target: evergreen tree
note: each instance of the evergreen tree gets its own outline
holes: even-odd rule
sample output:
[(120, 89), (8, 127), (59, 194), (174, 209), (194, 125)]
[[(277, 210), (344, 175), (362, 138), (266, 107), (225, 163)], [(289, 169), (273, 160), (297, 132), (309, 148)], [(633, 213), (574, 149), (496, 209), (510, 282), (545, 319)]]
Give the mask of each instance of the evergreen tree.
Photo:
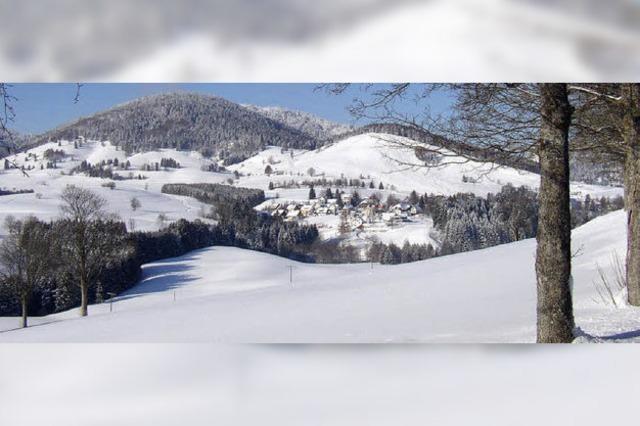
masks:
[(418, 204), (419, 200), (419, 198), (417, 193), (414, 189), (410, 194), (409, 198), (409, 202), (414, 206)]
[(358, 192), (359, 191), (353, 191), (351, 199), (351, 203), (352, 207), (358, 207), (362, 200)]

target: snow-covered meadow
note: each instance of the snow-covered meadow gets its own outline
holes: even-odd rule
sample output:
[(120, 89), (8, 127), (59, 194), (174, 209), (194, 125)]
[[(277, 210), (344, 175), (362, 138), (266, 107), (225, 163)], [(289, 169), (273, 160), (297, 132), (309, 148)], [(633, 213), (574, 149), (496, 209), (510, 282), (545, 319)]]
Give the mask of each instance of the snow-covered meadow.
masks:
[[(487, 249), (447, 256), (408, 264), (389, 266), (365, 264), (330, 265), (304, 264), (262, 253), (227, 247), (214, 247), (146, 265), (142, 282), (115, 300), (111, 309), (110, 303), (90, 306), (90, 317), (79, 318), (75, 310), (33, 319), (31, 328), (16, 331), (17, 318), (3, 318), (0, 342), (360, 342), (533, 342), (535, 338), (536, 297), (534, 267), (535, 240), (531, 239)], [(614, 253), (622, 255), (625, 245), (625, 216), (623, 212), (616, 212), (597, 218), (573, 232), (574, 259), (573, 266), (575, 316), (583, 340), (640, 340), (640, 309), (626, 306), (622, 292), (616, 295), (619, 306), (598, 296), (598, 264), (611, 279), (615, 273), (611, 258)]]
[[(108, 142), (89, 141), (75, 149), (73, 141), (60, 141), (60, 147), (57, 142), (47, 143), (22, 153), (11, 156), (7, 159), (16, 165), (35, 168), (26, 171), (27, 175), (16, 169), (0, 170), (0, 188), (11, 190), (27, 190), (32, 189), (35, 193), (8, 195), (0, 198), (0, 222), (10, 215), (20, 218), (29, 215), (34, 215), (43, 220), (53, 219), (59, 215), (60, 194), (67, 185), (75, 185), (91, 189), (107, 200), (107, 211), (116, 214), (128, 225), (133, 221), (137, 230), (153, 230), (159, 228), (158, 217), (161, 213), (166, 216), (168, 222), (183, 218), (191, 220), (197, 219), (203, 207), (207, 212), (209, 207), (191, 198), (160, 193), (163, 183), (221, 182), (229, 175), (202, 171), (201, 166), (206, 162), (199, 154), (168, 149), (137, 154), (129, 156)], [(84, 160), (92, 164), (98, 164), (102, 161), (117, 159), (122, 162), (130, 161), (131, 170), (116, 172), (126, 177), (131, 173), (144, 176), (144, 180), (130, 179), (116, 181), (114, 190), (102, 185), (110, 180), (90, 177), (80, 173), (71, 175), (70, 171)], [(163, 158), (173, 158), (184, 167), (177, 169), (169, 169), (158, 171), (141, 171), (140, 167), (158, 162)], [(41, 169), (41, 165), (46, 166), (47, 160), (42, 157), (47, 149), (64, 151), (68, 157), (58, 162), (55, 169)], [(130, 202), (133, 196), (140, 201), (141, 207), (133, 211)], [(35, 154), (39, 160), (27, 159), (28, 153)]]

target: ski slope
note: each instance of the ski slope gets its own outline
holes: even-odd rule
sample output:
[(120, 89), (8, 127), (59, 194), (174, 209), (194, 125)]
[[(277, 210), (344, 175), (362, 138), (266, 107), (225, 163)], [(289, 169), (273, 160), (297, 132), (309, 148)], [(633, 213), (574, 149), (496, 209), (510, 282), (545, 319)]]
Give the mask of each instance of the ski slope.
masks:
[[(251, 176), (244, 178), (245, 185), (256, 186), (266, 189), (269, 181), (279, 182), (310, 180), (324, 176), (328, 178), (372, 178), (377, 188), (381, 181), (387, 189), (392, 185), (397, 191), (407, 193), (415, 189), (419, 193), (432, 193), (438, 195), (450, 195), (461, 192), (472, 193), (480, 196), (501, 191), (501, 187), (509, 183), (515, 186), (526, 186), (533, 189), (539, 188), (540, 175), (508, 167), (498, 167), (491, 164), (468, 161), (448, 151), (442, 150), (447, 155), (438, 167), (417, 167), (423, 164), (407, 146), (417, 146), (416, 142), (406, 138), (386, 134), (368, 133), (347, 138), (314, 151), (297, 150), (284, 152), (278, 147), (272, 147), (230, 168)], [(598, 198), (602, 196), (612, 197), (623, 194), (620, 188), (573, 183), (571, 189), (573, 197), (582, 198), (587, 194)], [(270, 163), (274, 173), (268, 177), (264, 175), (265, 167)], [(309, 176), (308, 172), (311, 167), (315, 170), (314, 177)], [(463, 182), (463, 175), (471, 178), (469, 182)], [(284, 191), (284, 198), (288, 194)]]
[[(368, 342), (531, 342), (535, 340), (535, 287), (534, 264), (535, 240), (531, 239), (510, 244), (408, 264), (389, 266), (362, 264), (332, 265), (303, 264), (267, 254), (227, 247), (217, 247), (196, 251), (181, 257), (145, 265), (142, 281), (134, 288), (117, 298), (110, 313), (108, 304), (90, 306), (90, 317), (78, 318), (76, 310), (33, 319), (31, 329), (0, 332), (0, 342)], [(640, 309), (624, 306), (619, 308), (598, 299), (593, 283), (597, 276), (596, 264), (600, 264), (609, 275), (613, 273), (610, 262), (612, 252), (625, 253), (625, 214), (619, 211), (595, 219), (573, 232), (574, 265), (573, 272), (576, 322), (584, 334), (583, 340), (636, 340), (640, 338)], [(1, 323), (4, 330), (16, 327), (17, 318), (4, 318)], [(625, 294), (617, 294), (618, 300), (623, 302)], [(293, 282), (288, 281), (292, 266)]]

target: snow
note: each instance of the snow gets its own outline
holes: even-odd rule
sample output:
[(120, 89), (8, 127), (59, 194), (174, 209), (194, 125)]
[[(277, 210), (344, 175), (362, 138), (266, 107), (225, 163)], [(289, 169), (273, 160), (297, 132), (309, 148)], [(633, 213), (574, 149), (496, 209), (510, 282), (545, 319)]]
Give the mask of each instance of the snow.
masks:
[(1, 400), (0, 423), (13, 426), (66, 425), (101, 426), (113, 425), (172, 426), (179, 424), (202, 426), (214, 424), (237, 425), (293, 426), (421, 424), (464, 426), (536, 426), (549, 423), (588, 426), (629, 423), (630, 410), (636, 403), (640, 374), (636, 367), (640, 349), (638, 345), (523, 346), (519, 345), (470, 346), (466, 345), (295, 346), (291, 345), (152, 345), (148, 344), (106, 345), (32, 345), (1, 345), (0, 352)]
[[(115, 300), (111, 314), (108, 304), (90, 306), (90, 317), (78, 318), (76, 310), (33, 319), (37, 327), (0, 333), (0, 342), (305, 342), (530, 342), (535, 340), (535, 284), (534, 265), (535, 239), (413, 263), (393, 266), (362, 264), (330, 265), (304, 264), (262, 253), (227, 247), (214, 247), (146, 265), (141, 283)], [(573, 232), (573, 249), (578, 252), (573, 267), (576, 324), (587, 336), (607, 340), (640, 340), (640, 309), (626, 306), (616, 308), (598, 300), (593, 282), (597, 279), (596, 262), (611, 275), (610, 257), (613, 250), (620, 251), (625, 245), (625, 214), (619, 211), (594, 219)], [(14, 328), (17, 319), (1, 319), (4, 330)], [(293, 267), (293, 283), (289, 283), (289, 267)]]
[[(46, 143), (26, 152), (36, 154), (38, 159), (25, 161), (26, 153), (20, 153), (9, 157), (9, 161), (15, 161), (16, 165), (35, 166), (33, 170), (26, 171), (29, 176), (25, 176), (18, 170), (0, 170), (0, 188), (11, 189), (33, 189), (35, 193), (4, 196), (0, 199), (0, 225), (9, 214), (19, 218), (32, 214), (43, 220), (50, 220), (59, 216), (60, 195), (67, 185), (75, 185), (91, 189), (107, 200), (107, 210), (118, 215), (128, 224), (133, 220), (136, 230), (154, 230), (158, 228), (157, 216), (163, 213), (169, 222), (184, 218), (191, 220), (198, 218), (202, 207), (208, 211), (208, 206), (188, 197), (182, 197), (160, 193), (163, 183), (185, 183), (220, 182), (228, 178), (229, 174), (205, 172), (201, 170), (201, 166), (209, 162), (196, 153), (166, 149), (128, 156), (109, 142), (88, 141), (76, 150), (72, 141), (61, 141), (61, 147), (55, 142)], [(122, 162), (129, 160), (132, 166), (131, 171), (136, 177), (139, 173), (147, 178), (143, 180), (132, 179), (116, 181), (116, 187), (113, 191), (100, 185), (110, 181), (106, 179), (88, 177), (82, 174), (69, 175), (70, 170), (85, 160), (93, 164), (115, 158)], [(58, 163), (58, 169), (48, 169), (40, 170), (40, 164), (46, 162), (41, 155), (48, 149), (63, 150), (69, 157)], [(183, 168), (146, 172), (140, 170), (144, 165), (159, 162), (163, 158), (173, 158), (181, 164)], [(133, 197), (137, 197), (142, 206), (137, 210), (132, 212), (129, 201)], [(116, 171), (123, 176), (127, 176), (130, 171)]]
[[(416, 146), (416, 142), (406, 138), (386, 134), (368, 133), (347, 138), (313, 151), (298, 150), (283, 152), (280, 148), (272, 147), (230, 168), (251, 176), (243, 179), (242, 183), (266, 188), (269, 181), (280, 182), (311, 180), (324, 176), (329, 179), (344, 177), (353, 179), (363, 177), (373, 179), (377, 189), (380, 182), (387, 188), (394, 186), (398, 192), (408, 193), (413, 190), (423, 193), (431, 193), (439, 195), (450, 195), (461, 192), (473, 193), (482, 196), (500, 191), (501, 187), (509, 183), (515, 186), (526, 186), (535, 190), (539, 185), (540, 175), (508, 167), (500, 167), (490, 164), (467, 161), (448, 152), (439, 167), (409, 167), (402, 164), (417, 165), (421, 164), (413, 150), (403, 146)], [(598, 198), (602, 196), (612, 197), (623, 194), (621, 188), (573, 183), (571, 189), (573, 197), (582, 198), (587, 194)], [(264, 170), (269, 163), (274, 171), (270, 177), (264, 176)], [(473, 182), (462, 182), (462, 175), (472, 178)], [(308, 171), (311, 167), (315, 170), (314, 177), (309, 176)]]

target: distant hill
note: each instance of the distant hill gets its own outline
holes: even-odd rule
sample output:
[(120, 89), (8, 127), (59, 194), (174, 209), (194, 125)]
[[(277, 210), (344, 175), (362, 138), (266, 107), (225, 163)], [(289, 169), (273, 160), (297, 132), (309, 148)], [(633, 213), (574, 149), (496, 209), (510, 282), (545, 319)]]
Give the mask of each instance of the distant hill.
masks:
[(208, 155), (218, 154), (229, 163), (236, 162), (256, 153), (268, 145), (273, 145), (288, 148), (313, 149), (319, 146), (320, 142), (316, 137), (252, 110), (219, 97), (188, 93), (174, 93), (144, 97), (76, 121), (35, 137), (28, 146), (35, 146), (50, 140), (73, 139), (82, 136), (89, 139), (108, 140), (120, 146), (127, 152), (141, 152), (166, 148), (199, 151)]
[[(446, 148), (462, 156), (495, 163), (536, 173), (540, 169), (534, 158), (505, 156), (498, 152), (487, 152), (471, 145), (449, 140), (421, 129), (390, 123), (374, 123), (356, 127), (336, 123), (305, 112), (276, 107), (265, 107), (250, 105), (240, 105), (216, 96), (191, 93), (171, 93), (144, 97), (77, 120), (36, 136), (14, 135), (10, 142), (0, 140), (0, 158), (16, 151), (23, 151), (50, 141), (65, 139), (71, 140), (82, 136), (89, 139), (108, 140), (130, 153), (154, 151), (163, 148), (174, 148), (180, 150), (198, 151), (207, 156), (219, 156), (227, 165), (240, 162), (271, 146), (301, 149), (316, 149), (345, 139), (352, 136), (370, 133), (382, 133), (405, 137), (417, 142)], [(614, 161), (593, 160), (583, 153), (574, 153), (571, 162), (572, 180), (595, 184), (620, 184), (620, 165)]]
[(275, 106), (267, 106), (267, 107), (251, 105), (244, 105), (246, 108), (259, 113), (267, 117), (304, 133), (321, 141), (326, 141), (353, 130), (352, 126), (345, 125), (327, 120), (306, 112), (287, 109)]

